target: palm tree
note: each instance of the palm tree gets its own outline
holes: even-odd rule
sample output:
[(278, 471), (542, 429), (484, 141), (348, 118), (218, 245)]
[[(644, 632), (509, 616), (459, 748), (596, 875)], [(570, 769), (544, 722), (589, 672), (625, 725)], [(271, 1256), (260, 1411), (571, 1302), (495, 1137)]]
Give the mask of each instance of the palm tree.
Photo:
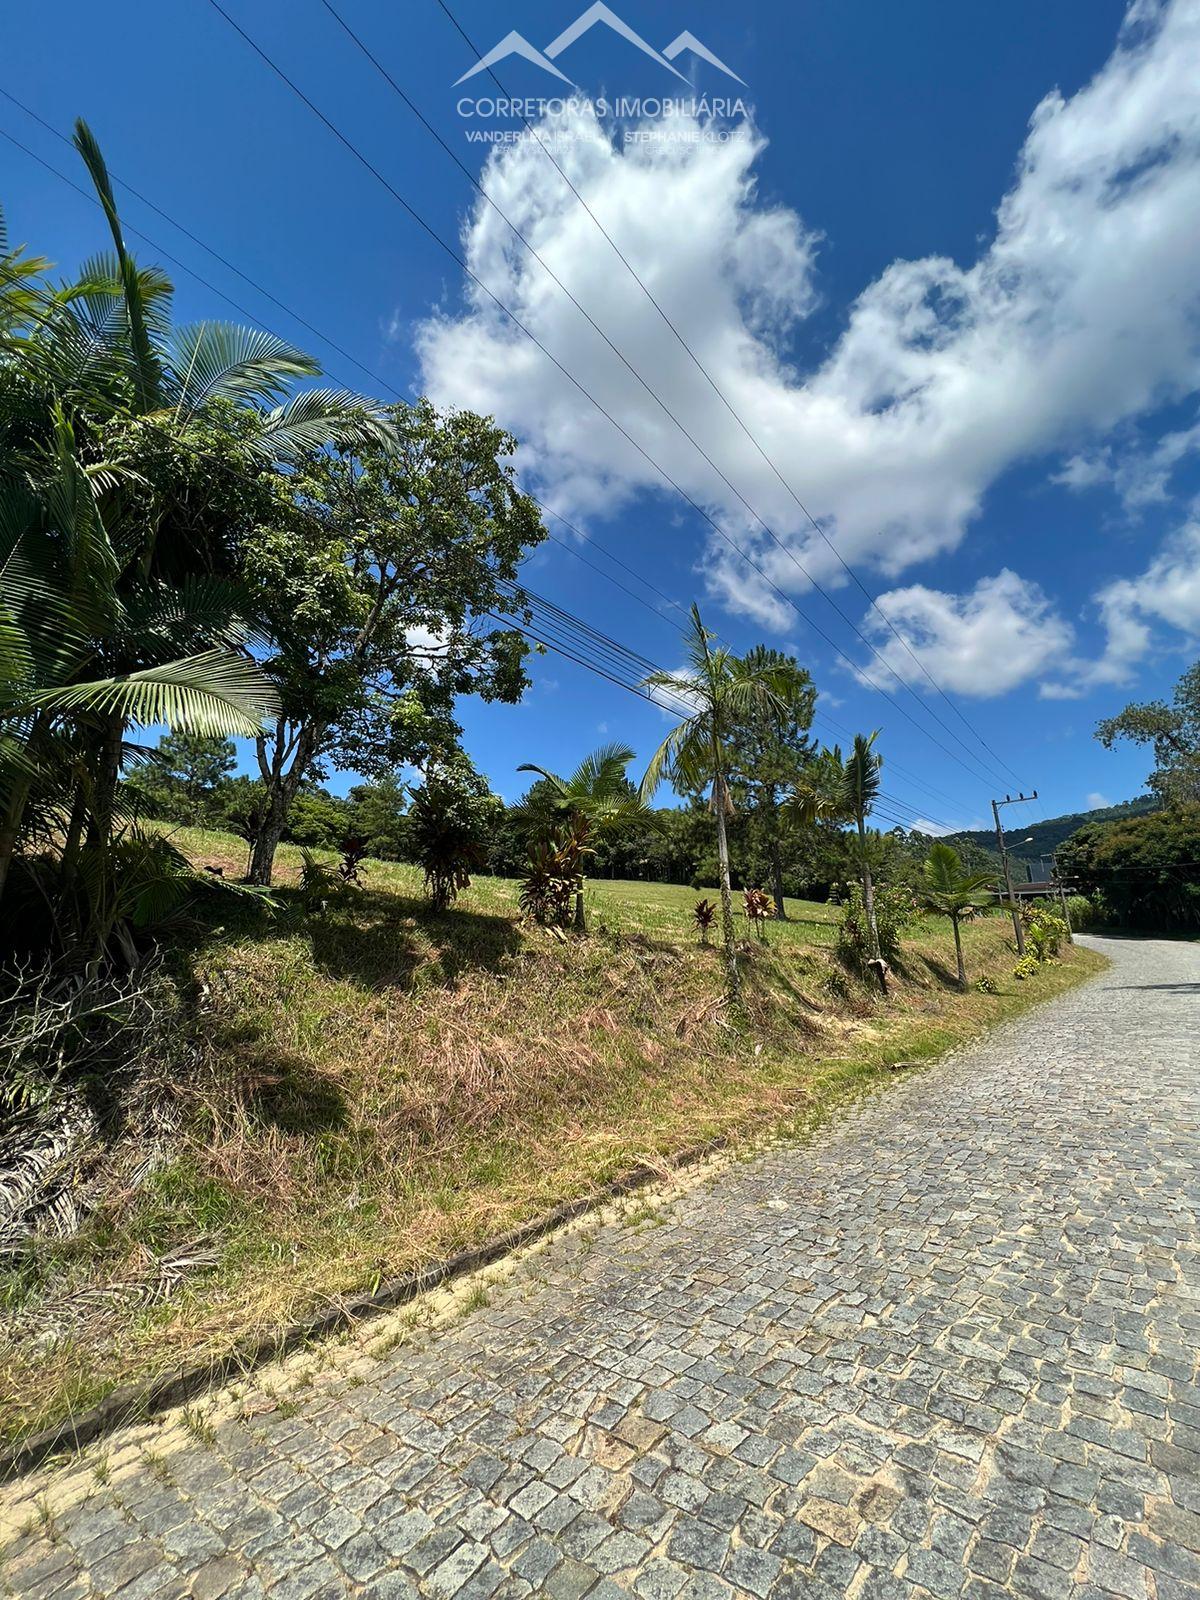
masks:
[(20, 482), (0, 480), (0, 855), (0, 892), (30, 805), (40, 806), (43, 834), (62, 833), (64, 865), (72, 863), (89, 815), (95, 842), (106, 842), (111, 831), (113, 794), (105, 785), (106, 769), (96, 761), (98, 738), (118, 728), (114, 759), (120, 763), (125, 725), (166, 723), (195, 733), (254, 736), (275, 705), (275, 693), (261, 669), (242, 648), (242, 631), (229, 615), (229, 596), (220, 582), (185, 584), (175, 589), (141, 583), (117, 593), (120, 562), (75, 449), (73, 430), (59, 411), (52, 458), (39, 477), (37, 494)]
[(54, 833), (65, 834), (64, 865), (84, 834), (99, 849), (111, 838), (127, 725), (162, 719), (193, 732), (258, 733), (275, 696), (244, 646), (250, 633), (244, 593), (234, 574), (227, 527), (206, 508), (215, 497), (189, 481), (177, 490), (169, 472), (147, 471), (142, 457), (225, 466), (224, 444), (252, 490), (260, 479), (270, 501), (287, 496), (272, 468), (317, 445), (391, 436), (392, 429), (378, 408), (341, 390), (311, 389), (288, 396), (292, 381), (318, 373), (316, 361), (272, 334), (215, 322), (175, 329), (170, 318), (171, 284), (158, 269), (139, 267), (127, 252), (106, 165), (89, 128), (80, 120), (74, 138), (107, 220), (114, 250), (86, 262), (76, 283), (50, 287), (46, 263), (9, 248), (0, 218), (0, 568), (6, 580), (0, 606), (0, 888), (30, 805), (42, 804)]
[[(616, 831), (631, 824), (653, 822), (653, 813), (628, 782), (625, 770), (635, 754), (631, 748), (611, 743), (592, 752), (567, 779), (529, 762), (518, 766), (518, 771), (536, 773), (543, 783), (526, 805), (514, 809), (517, 819), (550, 833), (563, 825), (573, 835), (581, 851), (588, 851), (588, 841), (597, 833)], [(576, 886), (574, 921), (576, 933), (586, 933), (583, 873)]]
[(932, 845), (923, 869), (923, 881), (917, 893), (925, 909), (950, 917), (954, 937), (959, 985), (965, 991), (967, 982), (960, 932), (960, 919), (982, 893), (991, 893), (995, 879), (989, 874), (965, 874), (957, 851), (950, 845), (940, 842)]
[(87, 125), (78, 122), (74, 139), (105, 215), (114, 248), (84, 264), (76, 283), (50, 285), (45, 262), (10, 248), (0, 219), (0, 728), (0, 890), (19, 839), (34, 832), (60, 851), (65, 894), (87, 850), (90, 874), (114, 863), (119, 779), (130, 724), (164, 721), (192, 732), (257, 734), (276, 697), (246, 647), (252, 631), (246, 594), (237, 579), (227, 506), (234, 496), (196, 473), (196, 461), (233, 471), (257, 496), (240, 513), (260, 520), (287, 500), (286, 480), (273, 470), (312, 446), (391, 435), (381, 411), (342, 391), (311, 389), (289, 396), (291, 383), (319, 372), (312, 358), (269, 333), (216, 323), (174, 328), (170, 316), (171, 284), (158, 269), (139, 267), (127, 252), (105, 162)]
[(879, 959), (880, 951), (874, 903), (874, 884), (870, 865), (866, 821), (880, 793), (882, 758), (873, 748), (879, 733), (877, 729), (870, 736), (856, 735), (850, 755), (844, 758), (839, 747), (821, 752), (796, 788), (788, 804), (793, 816), (803, 825), (823, 820), (837, 823), (854, 822), (858, 837), (859, 867), (863, 891), (863, 902), (869, 926), (873, 958)]
[(710, 804), (716, 823), (724, 950), (729, 997), (736, 1000), (741, 988), (736, 956), (726, 823), (733, 809), (728, 786), (728, 741), (745, 718), (765, 710), (784, 721), (799, 692), (798, 667), (785, 659), (743, 659), (713, 642), (715, 637), (703, 626), (697, 605), (692, 604), (685, 640), (688, 665), (678, 673), (654, 672), (643, 681), (644, 688), (693, 708), (665, 738), (649, 763), (639, 791), (647, 804), (665, 775), (679, 790), (698, 792), (711, 786)]

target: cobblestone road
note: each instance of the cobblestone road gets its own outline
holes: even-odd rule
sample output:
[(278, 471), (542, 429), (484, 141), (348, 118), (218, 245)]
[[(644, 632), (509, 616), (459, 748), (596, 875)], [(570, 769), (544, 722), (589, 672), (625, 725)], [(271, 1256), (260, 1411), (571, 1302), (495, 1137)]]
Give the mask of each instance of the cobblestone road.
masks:
[(658, 1224), (570, 1235), (522, 1266), (490, 1302), (425, 1345), (330, 1368), (283, 1406), (203, 1427), (119, 1435), (50, 1487), (67, 1505), (11, 1546), (2, 1576), (14, 1595), (139, 1600), (390, 1596), (721, 1597), (899, 1600), (901, 1596), (1200, 1598), (1200, 945), (1105, 941), (1116, 965), (1097, 982), (852, 1111), (808, 1148), (775, 1150), (673, 1200)]

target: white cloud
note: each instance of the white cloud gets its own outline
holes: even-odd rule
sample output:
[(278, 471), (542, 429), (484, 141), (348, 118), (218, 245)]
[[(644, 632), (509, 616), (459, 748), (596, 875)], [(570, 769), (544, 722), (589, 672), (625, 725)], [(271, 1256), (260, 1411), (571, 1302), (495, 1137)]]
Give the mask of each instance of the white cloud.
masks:
[(1090, 810), (1103, 809), (1111, 806), (1111, 801), (1104, 795), (1097, 791), (1089, 793), (1086, 798), (1085, 809)]
[(918, 584), (881, 595), (878, 604), (907, 643), (907, 650), (873, 610), (862, 619), (879, 654), (865, 665), (870, 678), (881, 687), (895, 686), (895, 680), (879, 666), (879, 655), (904, 682), (925, 686), (921, 665), (945, 689), (965, 695), (988, 698), (1003, 694), (1068, 659), (1074, 632), (1039, 587), (1006, 568), (994, 576), (981, 579), (970, 592), (956, 596)]
[(1091, 453), (1073, 455), (1055, 477), (1055, 481), (1076, 490), (1110, 485), (1118, 494), (1126, 510), (1135, 514), (1152, 504), (1160, 504), (1169, 500), (1168, 485), (1175, 468), (1189, 456), (1200, 451), (1200, 422), (1189, 428), (1166, 433), (1150, 450), (1123, 450), (1108, 444)]
[(1193, 645), (1200, 636), (1200, 520), (1186, 524), (1166, 541), (1141, 574), (1109, 583), (1094, 596), (1107, 637), (1103, 651), (1093, 660), (1072, 662), (1064, 680), (1044, 683), (1040, 690), (1044, 698), (1075, 699), (1098, 685), (1118, 685), (1130, 681), (1135, 666), (1154, 646), (1157, 628), (1165, 626)]
[[(744, 125), (723, 142), (617, 142), (577, 111), (563, 116), (558, 156), (578, 188), (770, 455), (785, 466), (812, 512), (828, 520), (844, 556), (894, 574), (957, 546), (992, 482), (1016, 460), (1067, 448), (1085, 458), (1117, 424), (1197, 387), (1200, 214), (1200, 0), (1159, 6), (1138, 0), (1136, 16), (1098, 76), (1069, 100), (1054, 90), (1037, 107), (990, 245), (967, 267), (941, 256), (893, 263), (851, 306), (843, 335), (821, 365), (805, 374), (789, 366), (783, 334), (816, 303), (818, 238), (795, 212), (763, 203), (752, 176), (763, 140)], [(529, 142), (496, 150), (485, 169), (485, 186), (751, 502), (816, 573), (837, 575), (828, 551), (620, 265), (540, 149)], [(656, 473), (478, 290), (469, 284), (465, 313), (429, 319), (417, 332), (425, 383), (435, 400), (493, 412), (523, 440), (522, 463), (557, 507), (580, 516), (617, 511), (633, 494), (662, 484)], [(783, 590), (803, 590), (805, 581), (521, 246), (482, 201), (463, 230), (470, 266), (697, 501), (713, 510)], [(782, 629), (789, 613), (715, 538), (703, 556), (710, 585), (732, 604)]]

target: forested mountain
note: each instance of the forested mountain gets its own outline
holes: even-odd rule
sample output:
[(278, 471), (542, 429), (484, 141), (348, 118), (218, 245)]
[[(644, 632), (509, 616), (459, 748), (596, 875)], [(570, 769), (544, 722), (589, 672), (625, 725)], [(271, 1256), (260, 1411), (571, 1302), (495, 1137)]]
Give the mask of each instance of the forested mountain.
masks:
[[(1085, 824), (1119, 820), (1159, 810), (1158, 802), (1149, 796), (1143, 796), (1117, 805), (1064, 815), (1039, 822), (1020, 821), (1020, 809), (1006, 809), (1002, 816), (1010, 846), (1010, 859), (1029, 868), (1031, 877), (1040, 877), (1044, 857), (1047, 871), (1050, 855), (1067, 839)], [(949, 842), (958, 845), (969, 842), (997, 855), (995, 832), (989, 828), (963, 832), (948, 836)]]

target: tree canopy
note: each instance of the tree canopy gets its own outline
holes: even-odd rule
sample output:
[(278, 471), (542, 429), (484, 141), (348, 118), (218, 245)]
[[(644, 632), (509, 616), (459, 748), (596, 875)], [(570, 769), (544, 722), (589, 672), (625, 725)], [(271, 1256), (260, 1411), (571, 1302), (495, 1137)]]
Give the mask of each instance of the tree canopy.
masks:
[(1199, 660), (1184, 673), (1177, 683), (1170, 703), (1161, 700), (1142, 703), (1130, 703), (1121, 712), (1097, 724), (1096, 736), (1107, 749), (1122, 739), (1153, 748), (1155, 766), (1148, 780), (1149, 786), (1165, 805), (1182, 805), (1200, 802), (1200, 664)]

